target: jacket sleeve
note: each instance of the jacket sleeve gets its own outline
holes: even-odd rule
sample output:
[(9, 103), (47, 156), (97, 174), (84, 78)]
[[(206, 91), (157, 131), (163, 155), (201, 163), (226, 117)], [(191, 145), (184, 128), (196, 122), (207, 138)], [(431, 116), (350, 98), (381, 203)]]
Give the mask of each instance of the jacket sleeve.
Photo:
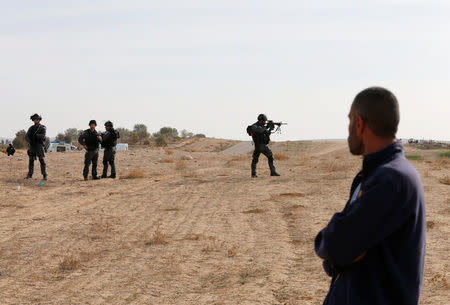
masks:
[(43, 141), (45, 141), (46, 133), (46, 127), (42, 125), (41, 125), (38, 132), (36, 133), (35, 137), (40, 140)]
[(79, 144), (83, 146), (85, 145), (85, 132), (83, 131), (80, 135), (78, 139)]
[(315, 240), (315, 250), (318, 256), (327, 261), (330, 266), (346, 266), (352, 264), (353, 261), (370, 248), (375, 245), (388, 236), (404, 223), (411, 212), (404, 194), (402, 194), (402, 177), (393, 173), (389, 173), (384, 172), (377, 181), (365, 187), (362, 191), (362, 195), (347, 209), (334, 215), (326, 227), (320, 231)]
[(30, 139), (31, 131), (31, 127), (30, 127), (27, 132), (25, 136), (26, 141), (30, 144), (31, 144), (31, 137)]

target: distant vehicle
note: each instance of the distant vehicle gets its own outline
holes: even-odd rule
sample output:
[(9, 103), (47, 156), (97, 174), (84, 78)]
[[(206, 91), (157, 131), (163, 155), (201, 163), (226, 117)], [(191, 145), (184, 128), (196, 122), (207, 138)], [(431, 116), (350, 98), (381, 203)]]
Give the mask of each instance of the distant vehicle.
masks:
[(47, 152), (60, 152), (75, 151), (76, 149), (76, 147), (68, 143), (62, 142), (52, 141), (50, 144), (49, 148), (48, 146)]
[[(127, 151), (128, 149), (128, 144), (126, 143), (117, 143), (116, 146), (116, 151)], [(103, 151), (104, 149), (105, 148), (101, 148), (100, 146), (100, 151)]]

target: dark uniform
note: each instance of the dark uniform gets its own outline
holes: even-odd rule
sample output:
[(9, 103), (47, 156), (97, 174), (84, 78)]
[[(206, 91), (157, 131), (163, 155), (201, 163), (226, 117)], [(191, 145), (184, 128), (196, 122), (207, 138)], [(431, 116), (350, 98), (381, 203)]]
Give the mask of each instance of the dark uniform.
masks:
[(111, 121), (107, 121), (104, 126), (107, 128), (106, 132), (102, 136), (102, 140), (101, 144), (104, 149), (103, 162), (103, 169), (102, 178), (107, 178), (108, 164), (111, 166), (111, 174), (108, 178), (116, 178), (115, 160), (115, 156), (117, 141), (119, 137), (119, 132), (113, 129), (113, 125)]
[(265, 120), (259, 120), (262, 115), (260, 115), (257, 122), (250, 126), (251, 134), (255, 147), (252, 158), (251, 171), (252, 177), (257, 177), (256, 172), (256, 166), (259, 160), (259, 157), (261, 153), (267, 157), (270, 170), (272, 176), (279, 176), (274, 166), (274, 159), (273, 154), (268, 145), (270, 141), (270, 135), (274, 127), (268, 129), (262, 122), (268, 119), (264, 116)]
[(88, 176), (90, 163), (92, 162), (92, 179), (99, 179), (97, 175), (98, 153), (100, 140), (98, 139), (99, 135), (95, 129), (92, 132), (90, 128), (86, 130), (79, 136), (78, 142), (82, 145), (87, 147), (86, 149), (85, 156), (83, 174), (84, 179), (87, 180)]
[(14, 155), (15, 151), (15, 149), (12, 144), (9, 144), (8, 148), (6, 150), (7, 155), (10, 156)]
[[(27, 153), (29, 157), (29, 169), (28, 173), (27, 178), (32, 178), (34, 170), (34, 162), (38, 157), (40, 164), (41, 172), (45, 181), (47, 178), (46, 167), (44, 151), (44, 145), (46, 137), (46, 127), (40, 123), (34, 125), (29, 128), (26, 134), (26, 141), (28, 142), (29, 146)], [(36, 114), (29, 118), (33, 119), (31, 120), (37, 119), (41, 120), (41, 117)]]

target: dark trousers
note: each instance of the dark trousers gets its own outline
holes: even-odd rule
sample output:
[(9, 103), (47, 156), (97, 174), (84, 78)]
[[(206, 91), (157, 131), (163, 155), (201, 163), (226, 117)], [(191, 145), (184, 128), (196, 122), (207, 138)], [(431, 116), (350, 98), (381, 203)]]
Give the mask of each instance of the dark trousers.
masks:
[(115, 161), (115, 149), (114, 147), (112, 148), (105, 148), (103, 158), (103, 172), (102, 176), (105, 177), (107, 176), (108, 168), (108, 163), (111, 167), (111, 176), (115, 177), (116, 176)]
[(34, 162), (38, 157), (40, 164), (41, 172), (43, 176), (46, 176), (46, 164), (44, 158), (44, 149), (43, 145), (38, 145), (34, 146), (30, 146), (30, 147), (27, 152), (29, 157), (29, 168), (28, 175), (30, 178), (33, 174), (34, 170)]
[(273, 154), (269, 147), (266, 145), (256, 145), (255, 143), (255, 149), (253, 153), (252, 159), (251, 168), (252, 175), (256, 175), (256, 166), (259, 160), (260, 154), (262, 154), (266, 156), (268, 160), (268, 163), (271, 173), (275, 173), (274, 160)]
[(90, 163), (92, 162), (92, 178), (97, 177), (97, 172), (98, 154), (98, 150), (87, 150), (85, 154), (84, 166), (83, 173), (84, 178), (87, 178), (88, 176)]

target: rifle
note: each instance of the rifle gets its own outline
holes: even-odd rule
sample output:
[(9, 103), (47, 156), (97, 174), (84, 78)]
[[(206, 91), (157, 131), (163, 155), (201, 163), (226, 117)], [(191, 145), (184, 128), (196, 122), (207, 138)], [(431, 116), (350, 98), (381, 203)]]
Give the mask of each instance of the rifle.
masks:
[[(283, 125), (287, 125), (287, 123), (279, 122), (275, 122), (271, 120), (269, 120), (266, 125), (266, 129), (267, 127), (273, 133), (277, 133), (275, 132), (281, 133), (281, 126)], [(277, 126), (276, 130), (275, 128), (275, 126)], [(275, 129), (274, 131), (271, 130)]]

